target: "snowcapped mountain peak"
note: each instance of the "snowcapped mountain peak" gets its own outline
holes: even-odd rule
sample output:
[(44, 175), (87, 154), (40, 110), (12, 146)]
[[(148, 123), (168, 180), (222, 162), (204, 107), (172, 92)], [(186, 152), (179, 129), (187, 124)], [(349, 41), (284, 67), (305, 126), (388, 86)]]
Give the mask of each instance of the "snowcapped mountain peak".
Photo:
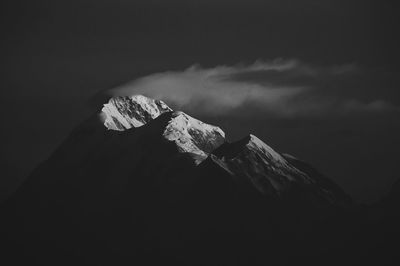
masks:
[(181, 111), (174, 111), (162, 101), (151, 99), (142, 95), (136, 95), (132, 96), (116, 97), (110, 99), (108, 103), (104, 104), (100, 114), (103, 120), (105, 127), (110, 130), (123, 131), (134, 127), (138, 127), (142, 126), (166, 112), (171, 112), (169, 120), (163, 131), (162, 135), (166, 140), (174, 142), (180, 152), (192, 154), (197, 164), (206, 159), (209, 154), (218, 147), (225, 142), (225, 133), (219, 127), (208, 124), (194, 118)]
[(163, 135), (168, 141), (174, 141), (180, 151), (190, 153), (197, 155), (196, 163), (199, 163), (208, 157), (209, 152), (210, 153), (225, 142), (225, 133), (218, 127), (207, 124), (188, 115), (180, 111), (172, 113), (171, 119), (165, 129)]
[(140, 95), (135, 95), (133, 96), (120, 96), (111, 98), (108, 103), (104, 104), (100, 114), (106, 128), (112, 130), (123, 131), (135, 127), (139, 127), (154, 119), (163, 113), (171, 111), (173, 110), (162, 101), (153, 99)]
[[(105, 127), (110, 130), (123, 131), (135, 127), (141, 127), (153, 119), (163, 123), (156, 123), (160, 138), (174, 144), (176, 148), (175, 152), (182, 153), (189, 156), (197, 166), (207, 159), (223, 169), (230, 175), (250, 183), (257, 190), (263, 194), (277, 198), (285, 197), (295, 187), (309, 187), (315, 192), (317, 196), (332, 202), (341, 197), (340, 191), (309, 167), (292, 157), (280, 154), (257, 137), (253, 133), (238, 141), (231, 143), (226, 142), (224, 132), (218, 127), (200, 121), (181, 111), (174, 111), (163, 102), (158, 100), (154, 100), (141, 95), (136, 95), (127, 97), (115, 97), (111, 99), (102, 107), (101, 114)], [(168, 113), (160, 120), (156, 119), (163, 113)]]
[(246, 137), (234, 143), (228, 143), (222, 146), (213, 153), (212, 160), (232, 175), (243, 177), (251, 182), (257, 190), (264, 194), (275, 197), (279, 197), (289, 187), (291, 182), (310, 183), (310, 180), (308, 176), (294, 167), (281, 155), (254, 135), (251, 134)]
[(264, 156), (265, 156), (270, 160), (275, 162), (273, 163), (278, 163), (282, 165), (287, 165), (287, 161), (278, 153), (265, 143), (254, 135), (250, 134), (248, 137), (248, 142), (246, 145), (248, 148), (255, 152), (260, 153)]

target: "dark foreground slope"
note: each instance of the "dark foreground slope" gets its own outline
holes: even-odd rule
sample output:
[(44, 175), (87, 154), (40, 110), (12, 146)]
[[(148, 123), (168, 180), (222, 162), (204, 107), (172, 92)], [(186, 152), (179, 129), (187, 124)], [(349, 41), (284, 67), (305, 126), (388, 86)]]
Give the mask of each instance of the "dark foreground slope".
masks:
[[(353, 211), (349, 198), (339, 187), (306, 164), (290, 156), (282, 156), (252, 134), (235, 143), (226, 143), (223, 130), (197, 120), (181, 112), (174, 112), (163, 103), (140, 96), (114, 99), (103, 107), (102, 122), (96, 115), (78, 127), (45, 163), (39, 166), (2, 208), (1, 253), (6, 265), (301, 265), (363, 265), (382, 251), (368, 244), (366, 234), (378, 239), (377, 223), (365, 223), (366, 210)], [(388, 254), (384, 261), (394, 262)], [(373, 257), (364, 251), (376, 252)]]

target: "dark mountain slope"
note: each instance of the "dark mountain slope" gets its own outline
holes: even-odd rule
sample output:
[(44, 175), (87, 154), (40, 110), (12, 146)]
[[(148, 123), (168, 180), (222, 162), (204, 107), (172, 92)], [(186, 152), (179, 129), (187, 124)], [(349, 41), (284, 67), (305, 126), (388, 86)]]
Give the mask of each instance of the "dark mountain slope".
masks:
[[(279, 154), (252, 134), (237, 143), (226, 143), (224, 133), (220, 128), (204, 123), (181, 112), (174, 112), (164, 103), (140, 96), (114, 98), (106, 104), (99, 116), (94, 116), (76, 129), (46, 162), (42, 163), (3, 207), (3, 249), (11, 263), (37, 265), (157, 265), (161, 264), (204, 265), (254, 265), (258, 264), (287, 265), (299, 261), (318, 263), (312, 259), (336, 254), (335, 246), (346, 239), (346, 229), (326, 220), (338, 216), (338, 210), (348, 205), (348, 197), (336, 185), (295, 161)], [(338, 259), (331, 261), (334, 266)]]

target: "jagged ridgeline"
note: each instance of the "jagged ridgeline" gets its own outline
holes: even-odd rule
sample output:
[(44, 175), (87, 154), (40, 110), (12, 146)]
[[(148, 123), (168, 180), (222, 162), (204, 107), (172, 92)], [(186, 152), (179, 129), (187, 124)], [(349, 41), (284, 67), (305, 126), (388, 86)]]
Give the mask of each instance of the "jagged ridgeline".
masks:
[(304, 187), (308, 192), (312, 191), (320, 200), (335, 204), (344, 204), (349, 202), (349, 197), (330, 181), (320, 175), (316, 175), (312, 170), (308, 171), (304, 168), (295, 168), (301, 162), (291, 155), (281, 155), (255, 136), (251, 134), (234, 143), (228, 143), (225, 139), (225, 133), (218, 127), (204, 123), (180, 111), (175, 112), (162, 101), (151, 99), (141, 95), (137, 95), (129, 97), (116, 97), (111, 99), (105, 104), (100, 114), (107, 129), (122, 131), (142, 126), (161, 115), (168, 112), (170, 117), (162, 135), (166, 140), (174, 142), (178, 150), (183, 153), (192, 154), (196, 165), (208, 158), (214, 163), (236, 179), (242, 179), (252, 185), (259, 192), (271, 196), (278, 197), (283, 195), (292, 189)]
[[(187, 265), (245, 265), (282, 262), (282, 257), (295, 261), (300, 257), (314, 256), (320, 245), (318, 238), (325, 225), (316, 222), (349, 205), (351, 199), (333, 182), (319, 173), (314, 168), (290, 155), (282, 155), (255, 136), (250, 134), (237, 142), (230, 143), (226, 141), (224, 132), (219, 127), (205, 123), (183, 112), (172, 110), (166, 103), (139, 95), (125, 97), (116, 97), (109, 100), (98, 113), (76, 128), (55, 152), (32, 173), (13, 196), (6, 203), (6, 239), (11, 239), (13, 252), (24, 262), (43, 265), (107, 265), (138, 264), (157, 265), (168, 263)], [(335, 245), (331, 238), (324, 246)], [(328, 232), (337, 232), (331, 228)]]

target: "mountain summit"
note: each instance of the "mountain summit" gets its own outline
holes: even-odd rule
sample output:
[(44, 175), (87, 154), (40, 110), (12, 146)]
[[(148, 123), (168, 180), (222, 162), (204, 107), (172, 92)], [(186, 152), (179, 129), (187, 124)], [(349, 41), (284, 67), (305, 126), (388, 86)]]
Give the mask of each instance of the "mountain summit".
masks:
[[(340, 188), (309, 165), (291, 156), (280, 154), (254, 135), (249, 135), (238, 141), (230, 143), (220, 128), (203, 122), (183, 112), (173, 110), (160, 100), (154, 100), (141, 95), (126, 97), (116, 97), (109, 100), (99, 112), (74, 130), (56, 151), (31, 174), (7, 203), (9, 238), (23, 245), (29, 259), (36, 258), (39, 264), (53, 265), (56, 258), (64, 258), (64, 264), (118, 265), (130, 263), (158, 265), (167, 261), (176, 264), (189, 265), (196, 259), (196, 265), (244, 265), (264, 263), (265, 258), (262, 252), (269, 251), (268, 260), (278, 263), (288, 248), (294, 252), (311, 252), (316, 248), (311, 240), (309, 245), (305, 245), (299, 235), (309, 236), (309, 232), (316, 229), (312, 221), (322, 219), (319, 215), (349, 205), (350, 199)], [(252, 259), (252, 263), (237, 262)]]
[(226, 142), (224, 132), (218, 127), (204, 123), (180, 111), (174, 111), (162, 101), (153, 99), (140, 95), (136, 95), (128, 97), (118, 97), (110, 99), (103, 107), (100, 114), (107, 129), (121, 131), (141, 127), (165, 113), (169, 113), (170, 117), (161, 135), (167, 140), (174, 143), (180, 152), (190, 155), (197, 166), (210, 155), (210, 159), (229, 174), (252, 184), (258, 192), (277, 198), (290, 195), (290, 191), (296, 189), (307, 189), (307, 196), (314, 196), (325, 202), (335, 204), (348, 202), (349, 198), (333, 185), (320, 186), (313, 174), (304, 169), (300, 170), (292, 163), (295, 159), (287, 160), (288, 156), (281, 155), (257, 137), (251, 134), (243, 139), (233, 143)]
[(154, 100), (141, 95), (137, 95), (130, 97), (115, 97), (110, 99), (108, 103), (104, 104), (100, 114), (104, 122), (105, 127), (109, 129), (122, 131), (134, 127), (140, 127), (161, 114), (172, 110), (163, 102), (158, 100)]
[(118, 97), (110, 99), (104, 106), (101, 111), (100, 116), (104, 121), (104, 125), (107, 129), (121, 131), (142, 126), (166, 112), (172, 112), (171, 117), (162, 135), (166, 139), (175, 143), (179, 150), (184, 153), (191, 153), (197, 158), (195, 163), (199, 163), (207, 157), (212, 151), (225, 142), (225, 133), (218, 127), (204, 123), (180, 111), (175, 112), (161, 100), (154, 100), (141, 95), (135, 95), (130, 97)]

